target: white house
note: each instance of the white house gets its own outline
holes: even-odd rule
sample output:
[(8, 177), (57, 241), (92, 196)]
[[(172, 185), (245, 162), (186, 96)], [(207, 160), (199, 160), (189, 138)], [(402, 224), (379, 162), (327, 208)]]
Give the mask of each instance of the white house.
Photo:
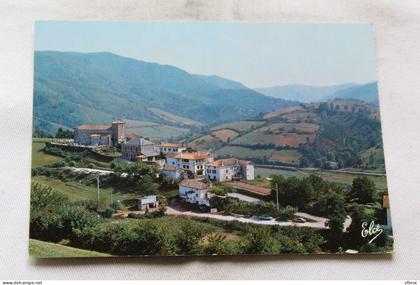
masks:
[(156, 146), (161, 153), (165, 155), (173, 152), (178, 153), (182, 152), (186, 150), (186, 148), (183, 144), (167, 143), (163, 143), (161, 144)]
[(159, 203), (157, 200), (157, 196), (155, 195), (149, 195), (138, 199), (138, 209), (141, 210), (145, 210), (150, 208), (154, 208), (158, 207)]
[(182, 199), (187, 202), (193, 204), (210, 206), (208, 195), (209, 186), (206, 184), (202, 182), (190, 179), (186, 179), (186, 180), (181, 181), (179, 185), (179, 194)]
[(254, 180), (254, 165), (250, 161), (235, 159), (237, 158), (230, 158), (226, 159), (222, 159), (211, 162), (206, 164), (205, 167), (206, 176), (211, 180), (219, 182), (228, 181), (235, 179), (250, 180)]
[(205, 164), (211, 162), (215, 159), (212, 154), (207, 152), (183, 152), (179, 153), (168, 153), (166, 156), (166, 165), (175, 167), (182, 170), (187, 173), (191, 177), (199, 177), (204, 176), (205, 172)]

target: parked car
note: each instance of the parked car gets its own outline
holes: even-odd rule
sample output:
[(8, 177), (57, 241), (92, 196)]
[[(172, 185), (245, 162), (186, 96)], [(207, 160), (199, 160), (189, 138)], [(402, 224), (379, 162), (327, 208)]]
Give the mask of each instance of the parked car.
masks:
[(274, 219), (270, 216), (266, 215), (261, 215), (256, 217), (258, 218), (256, 219), (260, 220), (264, 220), (268, 221)]
[(303, 218), (299, 217), (300, 218), (295, 218), (293, 221), (293, 222), (298, 223), (304, 223), (307, 221)]

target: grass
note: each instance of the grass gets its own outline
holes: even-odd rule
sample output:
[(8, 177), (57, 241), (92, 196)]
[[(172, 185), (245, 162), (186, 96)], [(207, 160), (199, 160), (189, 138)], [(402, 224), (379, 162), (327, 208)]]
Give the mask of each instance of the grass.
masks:
[(157, 225), (167, 233), (175, 234), (183, 229), (183, 226), (191, 226), (195, 225), (201, 228), (204, 232), (208, 233), (215, 232), (220, 232), (225, 231), (221, 227), (213, 225), (213, 224), (202, 221), (197, 220), (192, 217), (178, 216), (163, 216), (163, 217), (148, 219), (127, 219), (119, 222), (131, 224), (129, 225), (144, 224)]
[(164, 125), (160, 125), (156, 125), (144, 126), (140, 126), (126, 127), (126, 133), (133, 133), (147, 137), (156, 139), (160, 139), (173, 137), (177, 137), (181, 135), (185, 134), (190, 131), (189, 130), (188, 128), (183, 128), (171, 126)]
[(249, 133), (239, 137), (233, 140), (232, 143), (239, 144), (249, 145), (264, 144), (276, 144), (277, 138), (278, 140), (278, 135), (276, 134), (272, 134), (261, 131), (257, 129), (257, 130), (253, 131)]
[(158, 123), (150, 121), (137, 120), (123, 119), (126, 123), (126, 128), (142, 127), (149, 126), (154, 126), (159, 125)]
[[(303, 177), (309, 176), (311, 174), (315, 174), (319, 175), (324, 179), (328, 181), (338, 183), (344, 185), (351, 185), (354, 178), (360, 177), (360, 175), (344, 173), (338, 173), (325, 171), (309, 172), (299, 170), (297, 171), (280, 169), (276, 169), (256, 167), (255, 170), (255, 176), (259, 175), (264, 178), (273, 175), (282, 175), (288, 177), (292, 176)], [(386, 190), (387, 186), (386, 177), (371, 176), (367, 175), (375, 184), (378, 190)]]
[[(58, 179), (42, 176), (32, 176), (32, 182), (38, 183), (44, 186), (50, 186), (54, 190), (65, 194), (69, 197), (70, 201), (76, 202), (79, 201), (86, 201), (88, 200), (93, 201), (97, 201), (97, 188), (94, 186), (82, 184), (77, 181), (68, 181), (64, 182)], [(101, 204), (109, 204), (110, 198), (111, 190), (113, 190), (113, 200), (119, 200), (122, 202), (127, 201), (138, 198), (143, 195), (134, 193), (122, 193), (121, 189), (105, 188), (100, 188), (100, 198), (102, 202)]]
[(102, 257), (111, 256), (111, 255), (94, 251), (84, 250), (76, 248), (66, 246), (59, 244), (41, 241), (40, 240), (30, 239), (29, 242), (29, 255), (36, 257)]
[(264, 130), (261, 128), (234, 139), (231, 143), (238, 144), (248, 145), (267, 144), (273, 144), (279, 146), (284, 146), (297, 147), (301, 144), (305, 144), (309, 141), (313, 141), (315, 137), (315, 134), (306, 134), (288, 133), (284, 133), (278, 134), (270, 131)]
[(219, 139), (225, 142), (229, 141), (228, 140), (228, 139), (231, 140), (239, 135), (238, 134), (236, 131), (229, 129), (219, 129), (221, 130), (214, 131), (211, 133)]
[(192, 126), (202, 126), (203, 124), (197, 121), (192, 120), (184, 117), (178, 116), (168, 112), (164, 111), (160, 109), (154, 108), (149, 108), (150, 111), (161, 118), (166, 121), (173, 122), (185, 125)]
[(216, 154), (223, 156), (233, 156), (238, 158), (247, 159), (260, 159), (266, 157), (267, 161), (278, 161), (288, 163), (297, 163), (299, 159), (300, 155), (298, 151), (294, 150), (284, 150), (262, 149), (255, 149), (255, 150), (244, 147), (234, 146), (226, 146), (217, 150)]
[(39, 140), (35, 140), (35, 138), (32, 144), (32, 168), (36, 167), (43, 166), (59, 161), (63, 160), (63, 158), (61, 157), (48, 154), (44, 153), (42, 150), (45, 146), (45, 141)]
[(32, 138), (32, 142), (35, 143), (42, 143), (49, 142), (53, 140), (52, 138)]
[(206, 151), (216, 146), (221, 143), (220, 142), (219, 139), (213, 136), (209, 135), (205, 135), (195, 139), (189, 143), (189, 146), (196, 150), (205, 151)]
[(247, 131), (253, 128), (256, 128), (266, 123), (263, 121), (237, 121), (239, 122), (228, 123), (212, 127), (211, 130), (213, 131), (215, 130), (226, 129), (226, 128), (235, 130), (239, 132), (242, 132)]

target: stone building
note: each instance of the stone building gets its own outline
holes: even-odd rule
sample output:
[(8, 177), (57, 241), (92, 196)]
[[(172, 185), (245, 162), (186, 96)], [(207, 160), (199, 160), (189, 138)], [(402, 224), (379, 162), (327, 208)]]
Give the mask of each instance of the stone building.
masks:
[(95, 146), (100, 145), (115, 146), (122, 141), (125, 137), (125, 122), (121, 120), (116, 120), (110, 125), (81, 125), (75, 128), (74, 129), (74, 142), (83, 145), (88, 145)]
[(138, 138), (134, 138), (124, 142), (121, 145), (121, 149), (122, 159), (133, 161), (155, 161), (160, 155), (154, 143), (143, 138), (142, 136)]

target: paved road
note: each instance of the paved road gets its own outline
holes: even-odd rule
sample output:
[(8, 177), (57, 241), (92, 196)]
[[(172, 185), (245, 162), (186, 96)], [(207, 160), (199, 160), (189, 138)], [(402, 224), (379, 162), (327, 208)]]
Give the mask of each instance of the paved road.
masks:
[[(247, 218), (231, 216), (227, 216), (215, 214), (205, 213), (200, 213), (189, 211), (180, 210), (179, 207), (167, 206), (166, 214), (171, 215), (182, 215), (186, 216), (203, 218), (207, 218), (225, 221), (237, 221), (245, 223), (250, 223), (254, 224), (267, 225), (290, 226), (307, 227), (323, 229), (328, 228), (324, 225), (327, 219), (311, 215), (301, 212), (297, 212), (296, 216), (302, 217), (308, 219), (314, 220), (314, 222), (298, 223), (291, 222), (277, 221), (273, 219), (269, 221), (264, 221), (253, 218)], [(351, 218), (348, 216), (344, 224), (344, 230), (351, 224)]]
[(115, 172), (111, 171), (98, 169), (88, 168), (64, 167), (64, 168), (64, 169), (68, 169), (73, 172), (78, 173), (91, 174), (108, 175)]

